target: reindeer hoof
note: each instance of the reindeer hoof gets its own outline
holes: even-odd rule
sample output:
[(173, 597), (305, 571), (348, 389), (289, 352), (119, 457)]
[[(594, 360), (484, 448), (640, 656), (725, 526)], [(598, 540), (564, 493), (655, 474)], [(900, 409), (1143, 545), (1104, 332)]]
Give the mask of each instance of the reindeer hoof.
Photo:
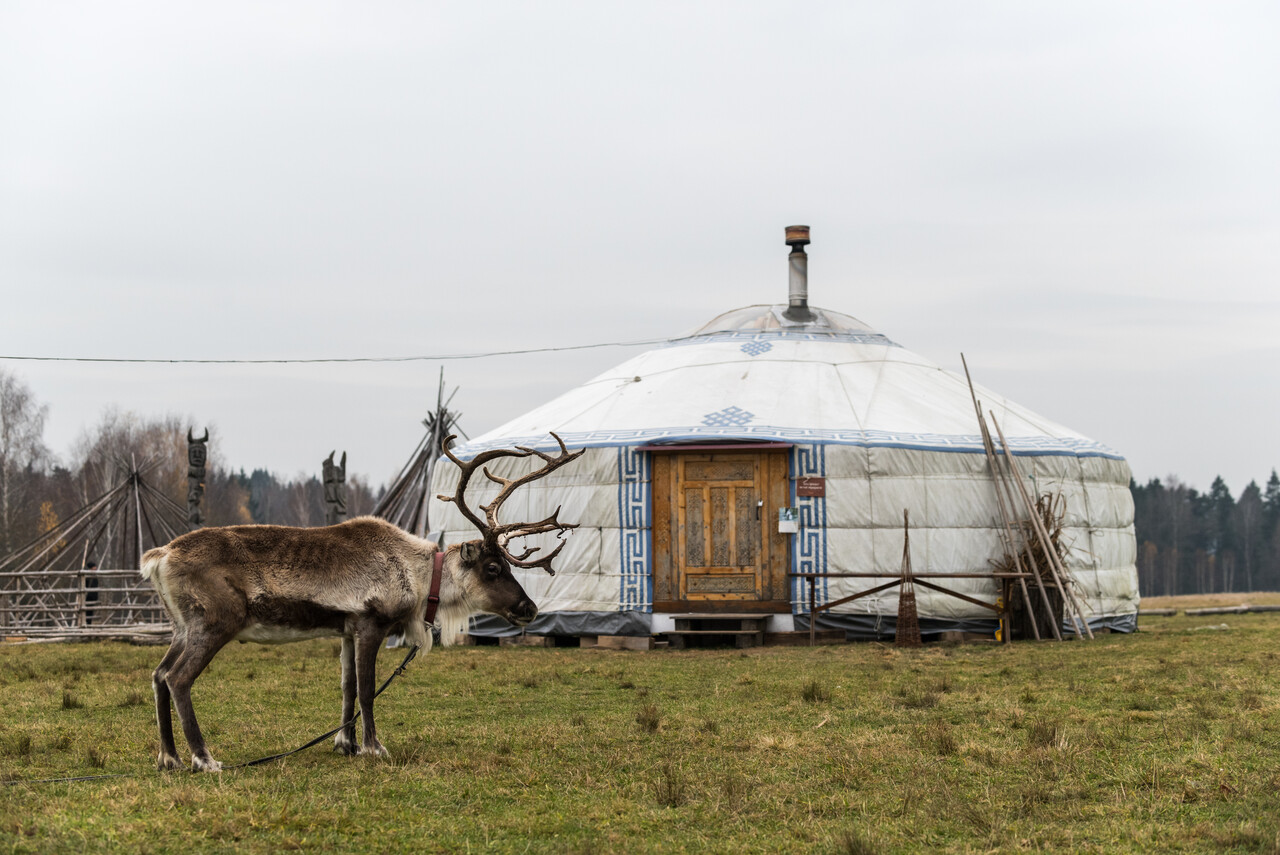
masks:
[(157, 766), (159, 771), (178, 771), (186, 768), (179, 758), (171, 754), (161, 753), (158, 758)]
[(359, 749), (358, 754), (361, 756), (370, 756), (383, 757), (388, 755), (388, 751), (379, 742), (375, 741), (370, 744), (367, 743)]
[(205, 757), (193, 756), (191, 766), (192, 772), (220, 772), (223, 768), (221, 763), (206, 755)]
[(340, 733), (335, 737), (333, 750), (347, 756), (352, 756), (358, 753), (358, 745), (345, 734)]

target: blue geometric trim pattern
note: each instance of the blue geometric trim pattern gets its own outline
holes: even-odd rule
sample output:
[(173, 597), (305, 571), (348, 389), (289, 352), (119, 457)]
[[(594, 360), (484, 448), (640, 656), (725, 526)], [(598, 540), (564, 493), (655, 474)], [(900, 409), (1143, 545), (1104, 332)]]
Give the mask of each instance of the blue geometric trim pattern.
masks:
[(692, 336), (686, 338), (669, 340), (659, 347), (674, 347), (723, 342), (757, 342), (794, 341), (869, 344), (896, 347), (902, 347), (881, 333), (871, 332), (857, 332), (831, 333), (773, 330), (769, 331), (734, 331)]
[(707, 414), (702, 419), (703, 425), (714, 427), (739, 427), (747, 425), (755, 416), (754, 414), (735, 406), (730, 406), (719, 411)]
[[(806, 477), (826, 477), (825, 445), (796, 445), (792, 450), (791, 467), (792, 471), (791, 504), (798, 509), (799, 530), (792, 540), (792, 566), (797, 573), (824, 573), (827, 569), (827, 510), (825, 497), (800, 497), (796, 495), (795, 480)], [(809, 586), (808, 579), (792, 578), (792, 604), (793, 614), (807, 613), (809, 609), (808, 596)], [(822, 605), (829, 600), (827, 579), (820, 579), (815, 590), (816, 605)]]
[[(645, 444), (711, 440), (777, 441), (798, 444), (828, 444), (909, 449), (950, 453), (984, 454), (981, 435), (949, 435), (861, 430), (828, 430), (743, 424), (722, 426), (706, 424), (701, 426), (687, 426), (626, 430), (579, 432), (557, 432), (570, 448), (630, 446)], [(1028, 437), (1011, 436), (1008, 441), (1016, 456), (1054, 456), (1099, 457), (1123, 461), (1123, 455), (1100, 443), (1080, 438), (1036, 436)], [(553, 450), (557, 447), (547, 433), (539, 436), (503, 437), (481, 443), (471, 442), (452, 450), (465, 461), (486, 450), (517, 445)]]
[(649, 517), (650, 511), (649, 493), (651, 480), (649, 454), (640, 454), (634, 446), (618, 447), (618, 510), (619, 514), (621, 582), (619, 605), (621, 611), (652, 612), (652, 577), (650, 557), (652, 553), (652, 530)]
[(757, 356), (772, 349), (772, 343), (767, 341), (757, 341), (753, 340), (742, 344), (739, 349), (750, 356)]

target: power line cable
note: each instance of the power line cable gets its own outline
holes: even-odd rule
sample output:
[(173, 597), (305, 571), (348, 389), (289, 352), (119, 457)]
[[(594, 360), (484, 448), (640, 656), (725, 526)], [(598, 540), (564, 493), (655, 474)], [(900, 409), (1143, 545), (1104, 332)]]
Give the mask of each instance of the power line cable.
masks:
[(590, 344), (457, 354), (401, 356), (397, 357), (343, 357), (309, 358), (242, 359), (140, 358), (0, 355), (0, 360), (58, 362), (129, 364), (244, 364), (251, 365), (274, 364), (325, 364), (388, 363), (426, 361), (449, 361), (541, 353), (573, 351), (611, 347), (627, 347), (669, 343), (682, 340), (678, 338), (656, 338), (622, 342), (607, 342)]

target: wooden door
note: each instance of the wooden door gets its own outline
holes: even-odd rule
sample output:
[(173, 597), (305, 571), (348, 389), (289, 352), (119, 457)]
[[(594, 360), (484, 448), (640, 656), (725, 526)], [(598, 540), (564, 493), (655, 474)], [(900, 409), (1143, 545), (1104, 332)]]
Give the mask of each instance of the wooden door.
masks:
[(654, 471), (655, 609), (661, 611), (788, 611), (786, 577), (789, 564), (788, 536), (777, 534), (777, 509), (789, 499), (786, 452), (775, 451), (683, 453), (655, 454)]

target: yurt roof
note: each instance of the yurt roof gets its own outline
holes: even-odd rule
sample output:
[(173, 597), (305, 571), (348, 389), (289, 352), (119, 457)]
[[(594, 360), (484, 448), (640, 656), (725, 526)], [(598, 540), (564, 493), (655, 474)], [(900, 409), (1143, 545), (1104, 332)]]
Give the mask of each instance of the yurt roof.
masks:
[[(983, 450), (966, 379), (901, 346), (855, 317), (812, 306), (805, 322), (788, 320), (786, 305), (754, 305), (724, 313), (691, 333), (634, 357), (595, 378), (477, 438), (457, 450), (465, 457), (488, 448), (518, 444), (544, 447), (553, 443), (548, 432), (556, 432), (571, 448), (699, 442), (758, 442), (819, 443), (973, 453)], [(1014, 451), (1020, 454), (1122, 457), (1113, 450), (978, 385), (977, 394), (985, 409), (993, 409)]]

